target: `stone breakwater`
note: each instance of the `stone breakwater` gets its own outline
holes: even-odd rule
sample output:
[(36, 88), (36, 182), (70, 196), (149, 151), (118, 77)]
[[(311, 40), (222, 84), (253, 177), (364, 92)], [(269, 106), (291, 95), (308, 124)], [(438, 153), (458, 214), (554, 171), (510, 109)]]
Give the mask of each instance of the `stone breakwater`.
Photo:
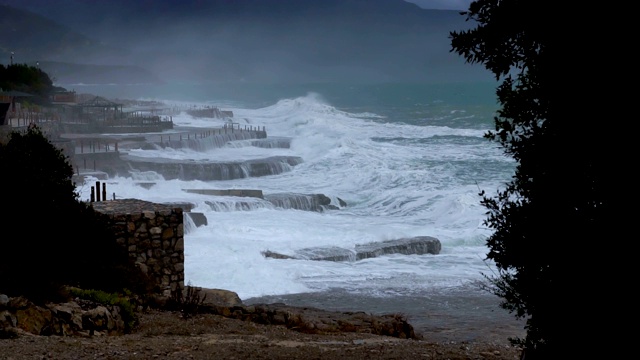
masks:
[(201, 152), (224, 147), (230, 142), (239, 141), (252, 141), (252, 144), (268, 147), (289, 147), (289, 142), (282, 139), (269, 140), (265, 129), (254, 128), (226, 127), (194, 130), (186, 127), (173, 133), (153, 134), (63, 134), (62, 138), (70, 149), (67, 151), (76, 170), (78, 177), (88, 175), (104, 178), (119, 176), (130, 176), (131, 172), (154, 171), (168, 179), (197, 180), (225, 180), (255, 176), (273, 175), (285, 171), (302, 162), (302, 158), (281, 156), (258, 160), (225, 162), (205, 161), (200, 162), (142, 158), (130, 155), (129, 150), (136, 149), (155, 150), (163, 148), (186, 149)]
[(408, 255), (415, 254), (419, 255), (428, 254), (436, 255), (440, 253), (441, 249), (441, 242), (436, 238), (428, 236), (417, 236), (419, 237), (397, 239), (378, 242), (372, 242), (365, 244), (357, 244), (354, 249), (349, 249), (337, 247), (318, 247), (306, 248), (298, 250), (292, 255), (288, 255), (275, 252), (268, 250), (262, 252), (263, 257), (278, 259), (297, 259), (321, 261), (356, 261), (391, 254), (401, 254)]

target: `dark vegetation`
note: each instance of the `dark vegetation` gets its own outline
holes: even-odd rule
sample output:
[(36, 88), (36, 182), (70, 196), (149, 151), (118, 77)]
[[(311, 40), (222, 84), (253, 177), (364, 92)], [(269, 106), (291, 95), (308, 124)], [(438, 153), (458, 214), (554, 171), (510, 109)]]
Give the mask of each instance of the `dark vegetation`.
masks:
[(77, 288), (70, 288), (69, 293), (73, 296), (78, 298), (105, 305), (111, 305), (118, 306), (124, 322), (125, 324), (124, 332), (129, 334), (138, 323), (138, 319), (136, 315), (136, 300), (131, 292), (128, 291), (111, 293), (100, 290), (85, 290)]
[(186, 287), (184, 292), (179, 288), (172, 292), (171, 297), (165, 306), (167, 310), (177, 311), (181, 314), (182, 318), (187, 319), (199, 313), (206, 299), (206, 294), (202, 295), (200, 293), (200, 289), (196, 287), (192, 287), (190, 283)]
[(43, 105), (50, 103), (50, 95), (55, 91), (66, 89), (54, 86), (52, 81), (48, 74), (37, 67), (24, 64), (12, 64), (5, 66), (0, 64), (0, 88), (4, 91), (15, 91), (25, 93), (31, 95), (26, 101)]
[[(526, 339), (517, 339), (525, 348), (526, 359), (576, 358), (579, 351), (594, 351), (596, 344), (602, 344), (605, 335), (593, 328), (606, 315), (583, 314), (573, 306), (573, 302), (586, 309), (604, 309), (611, 294), (580, 284), (580, 280), (591, 277), (594, 271), (606, 273), (608, 266), (592, 266), (593, 257), (584, 250), (606, 239), (614, 221), (610, 198), (612, 170), (610, 161), (617, 157), (615, 148), (592, 122), (610, 118), (611, 114), (602, 117), (605, 92), (613, 92), (615, 88), (595, 83), (607, 67), (600, 56), (612, 57), (606, 31), (577, 25), (570, 19), (589, 19), (602, 17), (584, 9), (572, 9), (570, 14), (548, 1), (480, 0), (472, 3), (465, 15), (479, 24), (475, 29), (451, 33), (452, 49), (470, 62), (482, 64), (501, 81), (496, 93), (501, 107), (495, 118), (495, 131), (488, 132), (485, 137), (499, 143), (506, 154), (518, 161), (514, 178), (494, 198), (482, 192), (482, 203), (488, 210), (485, 225), (494, 230), (487, 242), (489, 249), (488, 258), (495, 261), (499, 272), (488, 276), (492, 291), (503, 299), (502, 306), (519, 317), (526, 318)], [(588, 69), (588, 74), (575, 69), (573, 61)], [(578, 346), (570, 340), (580, 338)]]
[(153, 291), (150, 281), (134, 266), (125, 249), (116, 243), (114, 233), (104, 218), (93, 210), (90, 204), (80, 201), (72, 181), (73, 169), (67, 157), (49, 141), (38, 127), (32, 126), (24, 132), (13, 131), (7, 143), (0, 143), (0, 163), (5, 170), (0, 179), (0, 187), (8, 194), (0, 210), (0, 217), (5, 227), (1, 240), (0, 283), (0, 292), (12, 296), (25, 296), (36, 302), (63, 300), (70, 295), (64, 289), (68, 286), (117, 293), (131, 292), (143, 296)]

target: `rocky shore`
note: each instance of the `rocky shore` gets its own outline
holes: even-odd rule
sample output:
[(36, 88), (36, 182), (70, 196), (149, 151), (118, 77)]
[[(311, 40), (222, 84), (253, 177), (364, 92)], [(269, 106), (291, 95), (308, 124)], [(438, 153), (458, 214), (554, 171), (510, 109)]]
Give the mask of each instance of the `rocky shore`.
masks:
[(13, 339), (0, 339), (0, 360), (47, 359), (190, 359), (198, 360), (211, 359), (321, 359), (325, 360), (342, 359), (494, 359), (520, 359), (520, 349), (491, 341), (458, 342), (452, 341), (444, 343), (430, 342), (424, 339), (409, 339), (354, 332), (320, 333), (305, 333), (279, 325), (266, 325), (206, 313), (185, 319), (180, 313), (154, 310), (141, 314), (139, 325), (132, 334), (112, 336), (105, 335), (87, 336), (50, 336), (22, 335)]
[[(134, 305), (132, 309), (137, 308), (137, 312), (144, 313), (152, 310), (179, 311), (184, 318), (205, 314), (209, 314), (264, 325), (279, 325), (302, 333), (319, 334), (352, 332), (387, 336), (406, 339), (415, 339), (419, 337), (404, 317), (398, 314), (376, 316), (362, 312), (345, 312), (329, 311), (308, 307), (294, 307), (279, 303), (244, 305), (236, 293), (225, 290), (188, 287), (184, 296), (177, 303), (174, 298), (159, 296), (148, 299), (145, 305)], [(129, 313), (119, 305), (98, 303), (78, 298), (62, 303), (48, 303), (44, 305), (38, 305), (23, 297), (10, 297), (0, 294), (0, 338), (14, 338), (22, 335), (65, 336), (73, 336), (122, 335), (131, 333), (136, 325)]]
[[(400, 359), (416, 358), (437, 359), (518, 359), (520, 350), (490, 336), (477, 338), (473, 341), (459, 341), (433, 342), (424, 334), (415, 333), (413, 327), (403, 316), (396, 314), (378, 316), (360, 312), (341, 312), (276, 304), (244, 305), (234, 292), (215, 289), (199, 289), (198, 296), (201, 300), (198, 311), (186, 315), (183, 311), (149, 308), (139, 312), (137, 325), (126, 333), (117, 328), (123, 324), (117, 312), (98, 306), (88, 308), (86, 303), (75, 307), (76, 311), (66, 311), (74, 306), (57, 304), (45, 307), (38, 307), (22, 299), (18, 301), (3, 295), (0, 305), (3, 321), (0, 325), (3, 335), (0, 344), (0, 359), (156, 359), (160, 358), (193, 359), (223, 358), (228, 359)], [(46, 333), (45, 329), (58, 329), (58, 333)], [(85, 327), (91, 323), (92, 330)]]

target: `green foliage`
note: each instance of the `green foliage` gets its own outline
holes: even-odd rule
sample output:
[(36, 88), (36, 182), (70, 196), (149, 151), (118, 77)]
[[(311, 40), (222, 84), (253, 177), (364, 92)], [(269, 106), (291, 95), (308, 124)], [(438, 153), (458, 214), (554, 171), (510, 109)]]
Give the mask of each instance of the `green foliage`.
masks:
[(77, 288), (70, 288), (70, 294), (81, 299), (87, 300), (105, 305), (118, 306), (125, 325), (124, 331), (127, 333), (131, 331), (138, 323), (138, 319), (135, 311), (136, 307), (135, 303), (131, 298), (132, 293), (125, 290), (124, 293), (109, 293), (99, 290), (85, 290)]
[(528, 360), (553, 358), (568, 346), (566, 332), (585, 322), (576, 311), (572, 311), (568, 301), (584, 302), (593, 296), (586, 287), (580, 286), (578, 278), (586, 276), (590, 267), (586, 256), (579, 249), (602, 241), (609, 229), (611, 214), (607, 180), (611, 175), (611, 159), (617, 157), (612, 149), (606, 146), (600, 129), (583, 122), (598, 113), (598, 105), (584, 101), (603, 91), (587, 85), (568, 59), (576, 59), (592, 71), (600, 66), (586, 56), (580, 57), (580, 47), (594, 39), (586, 29), (575, 30), (574, 23), (566, 23), (577, 16), (560, 11), (552, 2), (527, 0), (481, 0), (472, 2), (465, 16), (479, 24), (475, 29), (451, 33), (452, 49), (470, 62), (481, 63), (501, 81), (496, 94), (501, 107), (495, 119), (495, 131), (489, 131), (484, 137), (499, 143), (507, 155), (518, 161), (514, 178), (492, 198), (482, 191), (482, 203), (488, 210), (485, 224), (494, 231), (487, 241), (489, 249), (487, 258), (495, 261), (498, 275), (488, 276), (494, 292), (503, 299), (502, 306), (519, 317), (526, 318), (527, 338), (514, 340), (524, 345)]

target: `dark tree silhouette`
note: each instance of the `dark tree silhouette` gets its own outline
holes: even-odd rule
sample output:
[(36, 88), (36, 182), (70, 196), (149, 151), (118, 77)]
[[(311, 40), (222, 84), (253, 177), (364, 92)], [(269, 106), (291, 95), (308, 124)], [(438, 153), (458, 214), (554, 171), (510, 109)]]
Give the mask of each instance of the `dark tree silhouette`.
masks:
[(592, 125), (592, 121), (602, 121), (602, 106), (593, 100), (604, 92), (592, 79), (601, 74), (601, 66), (592, 52), (607, 48), (586, 26), (578, 27), (575, 22), (576, 17), (588, 20), (561, 8), (555, 2), (526, 0), (479, 0), (471, 3), (469, 9), (461, 14), (478, 25), (473, 29), (450, 33), (452, 49), (471, 63), (481, 63), (501, 81), (496, 92), (501, 107), (495, 118), (495, 131), (486, 132), (485, 137), (499, 143), (507, 155), (518, 161), (514, 177), (494, 198), (482, 191), (482, 203), (488, 210), (485, 224), (494, 231), (487, 241), (489, 249), (487, 258), (495, 261), (498, 273), (486, 275), (493, 292), (502, 298), (501, 306), (522, 318), (526, 318), (526, 339), (513, 339), (524, 347), (527, 360), (559, 358), (568, 347), (575, 347), (570, 340), (576, 334), (585, 335), (581, 341), (586, 340), (586, 324), (602, 317), (590, 315), (587, 322), (572, 303), (595, 304), (593, 293), (581, 281), (604, 269), (593, 270), (592, 259), (584, 249), (602, 242), (610, 229), (611, 207), (610, 191), (611, 163), (615, 156), (600, 128)]
[(123, 247), (117, 244), (113, 230), (104, 218), (93, 210), (91, 205), (80, 201), (73, 182), (73, 169), (66, 155), (51, 143), (38, 127), (32, 125), (25, 132), (13, 131), (7, 143), (0, 142), (0, 163), (4, 170), (0, 178), (0, 188), (7, 194), (0, 209), (0, 216), (5, 232), (0, 238), (0, 293), (26, 296), (35, 301), (42, 302), (59, 299), (64, 285), (115, 292), (126, 289), (145, 296), (152, 290), (150, 281), (133, 265), (133, 261)]
[(37, 67), (31, 66), (24, 64), (12, 64), (7, 66), (0, 65), (0, 89), (6, 91), (13, 90), (28, 93), (33, 96), (28, 101), (43, 105), (49, 104), (49, 97), (55, 89), (61, 89), (54, 86), (52, 81), (48, 74)]

